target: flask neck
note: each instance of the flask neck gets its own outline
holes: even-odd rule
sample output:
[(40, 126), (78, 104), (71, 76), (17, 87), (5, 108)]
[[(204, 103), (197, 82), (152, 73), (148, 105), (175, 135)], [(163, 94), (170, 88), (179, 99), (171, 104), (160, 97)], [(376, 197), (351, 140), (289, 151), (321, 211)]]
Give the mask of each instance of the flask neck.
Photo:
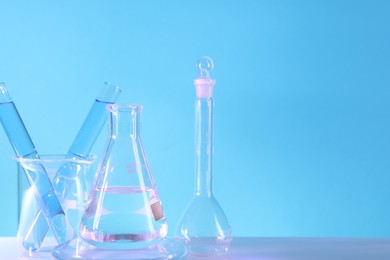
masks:
[(196, 186), (195, 188), (197, 196), (205, 196), (212, 197), (212, 164), (213, 142), (213, 99), (210, 97), (207, 98), (197, 98), (195, 102), (195, 142), (196, 172)]
[(110, 109), (110, 126), (111, 136), (115, 138), (126, 138), (131, 137), (132, 139), (136, 139), (140, 138), (140, 130), (141, 124), (140, 122), (142, 106), (130, 105), (132, 106), (119, 106), (121, 107), (116, 106), (115, 109)]

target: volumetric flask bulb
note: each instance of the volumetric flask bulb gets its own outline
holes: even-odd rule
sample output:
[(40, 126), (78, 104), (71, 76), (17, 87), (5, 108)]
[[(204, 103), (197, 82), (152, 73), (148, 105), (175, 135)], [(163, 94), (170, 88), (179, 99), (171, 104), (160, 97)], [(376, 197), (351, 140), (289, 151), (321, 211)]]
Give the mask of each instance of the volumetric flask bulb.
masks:
[(80, 227), (80, 234), (83, 239), (93, 246), (110, 249), (137, 249), (147, 247), (158, 243), (167, 233), (167, 224), (162, 207), (143, 147), (140, 136), (140, 118), (142, 106), (125, 104), (112, 104), (106, 106), (110, 113), (110, 137), (100, 163)]
[(186, 208), (176, 228), (176, 237), (186, 245), (189, 254), (200, 256), (215, 256), (222, 255), (228, 251), (232, 237), (231, 227), (222, 209), (212, 193), (212, 172), (213, 134), (213, 97), (213, 89), (215, 84), (215, 80), (211, 79), (209, 72), (213, 67), (213, 63), (211, 59), (207, 57), (203, 57), (198, 60), (197, 65), (201, 76), (194, 81), (196, 89), (195, 114), (195, 140), (196, 172), (195, 195)]

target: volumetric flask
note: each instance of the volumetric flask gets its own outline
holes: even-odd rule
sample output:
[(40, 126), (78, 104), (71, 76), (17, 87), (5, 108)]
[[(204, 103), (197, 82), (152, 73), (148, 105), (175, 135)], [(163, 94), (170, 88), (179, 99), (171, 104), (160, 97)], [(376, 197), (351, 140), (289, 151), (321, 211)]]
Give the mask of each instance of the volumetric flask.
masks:
[(196, 171), (195, 194), (185, 210), (176, 228), (176, 237), (186, 245), (189, 253), (198, 256), (216, 256), (221, 255), (227, 252), (232, 238), (231, 228), (227, 219), (222, 209), (212, 193), (212, 166), (213, 140), (213, 92), (215, 81), (210, 76), (209, 72), (213, 67), (213, 63), (211, 59), (207, 57), (203, 57), (198, 60), (197, 65), (201, 76), (194, 81), (196, 90), (195, 113), (195, 141)]
[[(51, 252), (58, 244), (51, 229), (48, 233), (39, 249), (35, 250), (28, 249), (28, 245), (34, 242), (27, 239), (39, 236), (39, 232), (35, 233), (35, 229), (31, 228), (31, 224), (38, 220), (36, 214), (40, 207), (34, 195), (33, 187), (29, 183), (25, 175), (25, 171), (40, 173), (44, 169), (51, 181), (60, 169), (72, 173), (72, 180), (75, 184), (71, 189), (62, 202), (62, 206), (71, 226), (63, 226), (59, 227), (65, 232), (68, 230), (75, 230), (76, 232), (82, 218), (86, 203), (93, 179), (93, 175), (92, 166), (95, 160), (95, 156), (90, 155), (83, 159), (68, 158), (64, 155), (50, 154), (52, 155), (41, 155), (40, 159), (34, 158), (14, 158), (18, 163), (19, 213), (19, 223), (17, 236), (18, 242), (19, 255), (21, 259), (52, 259)], [(49, 208), (53, 205), (47, 205)]]

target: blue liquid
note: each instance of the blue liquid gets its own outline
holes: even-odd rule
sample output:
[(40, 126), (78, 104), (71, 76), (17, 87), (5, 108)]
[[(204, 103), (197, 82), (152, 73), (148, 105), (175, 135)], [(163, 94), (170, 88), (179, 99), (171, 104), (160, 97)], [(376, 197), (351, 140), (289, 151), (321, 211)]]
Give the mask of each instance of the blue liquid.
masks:
[[(106, 106), (113, 103), (111, 102), (106, 102), (96, 99), (89, 113), (73, 143), (66, 156), (68, 158), (85, 159), (88, 155), (99, 134), (107, 119), (107, 115)], [(73, 185), (76, 171), (71, 171), (72, 167), (65, 167), (60, 168), (53, 180), (53, 186), (61, 203), (63, 202)], [(48, 230), (48, 226), (41, 211), (39, 211), (36, 216), (32, 224), (31, 232), (27, 233), (24, 241), (34, 241), (34, 248), (38, 250)], [(33, 245), (29, 245), (30, 249)]]
[(99, 135), (102, 128), (107, 120), (107, 113), (106, 106), (114, 102), (107, 102), (96, 99), (89, 113), (72, 145), (67, 154), (67, 158), (77, 157), (79, 159), (84, 159), (90, 152), (96, 140)]
[(39, 158), (32, 141), (26, 130), (26, 129), (14, 104), (12, 101), (0, 103), (0, 120), (11, 144), (17, 157), (35, 158)]
[[(71, 227), (66, 217), (50, 180), (44, 168), (43, 167), (39, 167), (33, 170), (25, 170), (25, 173), (34, 192), (34, 195), (43, 213), (45, 224), (47, 222), (53, 231), (58, 243), (63, 243), (70, 239), (74, 238), (76, 233), (72, 230), (68, 233), (65, 227)], [(28, 133), (12, 100), (0, 103), (0, 120), (6, 133), (17, 156), (27, 158), (39, 159), (39, 156)], [(27, 249), (30, 249), (30, 241), (26, 241)]]
[[(113, 104), (110, 102), (105, 102), (97, 100), (96, 99), (89, 113), (73, 143), (66, 156), (66, 158), (86, 159), (90, 152), (99, 134), (107, 119), (107, 112), (106, 108), (107, 104)], [(68, 167), (60, 169), (57, 173), (53, 180), (53, 185), (61, 201), (64, 201), (66, 197), (74, 183), (74, 173), (70, 172)]]

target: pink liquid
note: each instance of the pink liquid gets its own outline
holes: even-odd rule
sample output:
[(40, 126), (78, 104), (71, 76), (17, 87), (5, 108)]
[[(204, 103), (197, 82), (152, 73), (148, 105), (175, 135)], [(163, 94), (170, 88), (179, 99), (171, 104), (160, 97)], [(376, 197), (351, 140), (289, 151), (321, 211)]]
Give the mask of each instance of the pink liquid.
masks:
[(157, 221), (151, 207), (156, 202), (152, 201), (154, 189), (148, 188), (142, 189), (138, 187), (117, 187), (109, 187), (104, 190), (100, 189), (95, 189), (91, 194), (91, 199), (87, 206), (80, 228), (80, 233), (83, 239), (96, 246), (108, 248), (138, 248), (148, 246), (157, 242), (167, 234), (167, 225), (165, 217), (159, 218)]

